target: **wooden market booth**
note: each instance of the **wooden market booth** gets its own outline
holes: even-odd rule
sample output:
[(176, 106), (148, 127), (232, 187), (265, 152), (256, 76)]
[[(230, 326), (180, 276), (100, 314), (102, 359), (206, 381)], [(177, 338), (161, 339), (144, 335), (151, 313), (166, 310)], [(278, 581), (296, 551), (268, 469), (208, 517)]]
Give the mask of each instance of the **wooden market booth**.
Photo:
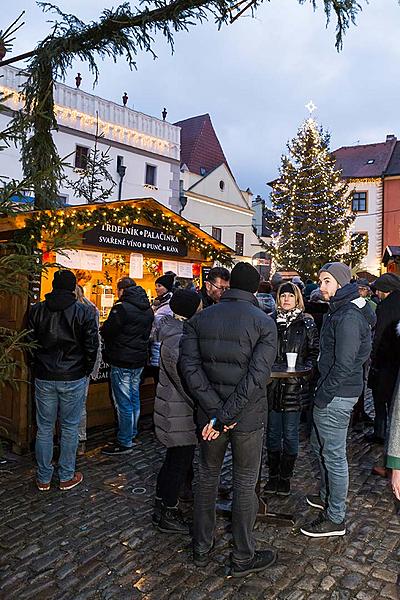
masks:
[[(72, 270), (85, 291), (85, 295), (99, 308), (101, 321), (105, 320), (116, 298), (116, 283), (121, 276), (130, 276), (144, 288), (151, 301), (155, 295), (155, 279), (167, 271), (174, 271), (182, 285), (193, 282), (196, 287), (202, 285), (202, 276), (215, 262), (226, 263), (233, 251), (188, 221), (151, 198), (68, 207), (54, 211), (42, 211), (24, 212), (13, 218), (0, 218), (0, 241), (8, 241), (21, 234), (37, 247), (38, 259), (46, 263), (56, 263)], [(29, 370), (24, 357), (17, 377), (22, 380), (17, 389), (10, 386), (0, 390), (0, 435), (12, 441), (14, 451), (20, 453), (28, 450), (34, 437), (34, 405)], [(25, 327), (29, 306), (44, 299), (46, 293), (51, 291), (53, 275), (57, 267), (51, 267), (42, 276), (30, 282), (30, 297), (10, 297), (2, 300), (0, 308), (0, 326), (20, 330)], [(114, 423), (115, 415), (109, 392), (108, 366), (102, 363), (98, 379), (91, 381), (87, 404), (88, 428)], [(154, 379), (145, 370), (141, 390), (142, 414), (150, 414), (153, 408), (154, 392)], [(63, 234), (75, 236), (74, 249), (60, 253), (51, 250), (54, 237)]]

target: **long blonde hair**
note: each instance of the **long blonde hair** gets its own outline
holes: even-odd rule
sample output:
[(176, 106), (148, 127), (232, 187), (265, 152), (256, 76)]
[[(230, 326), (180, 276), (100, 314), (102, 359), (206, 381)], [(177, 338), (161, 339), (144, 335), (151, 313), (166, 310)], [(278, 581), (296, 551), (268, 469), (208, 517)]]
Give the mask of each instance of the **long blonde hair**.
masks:
[(288, 284), (292, 286), (294, 297), (295, 295), (295, 308), (298, 308), (303, 311), (305, 310), (304, 302), (302, 294), (300, 289), (297, 285), (292, 282), (284, 282), (279, 286), (276, 297), (276, 304), (277, 308), (281, 308), (282, 309), (280, 302), (280, 296), (281, 288), (286, 285)]

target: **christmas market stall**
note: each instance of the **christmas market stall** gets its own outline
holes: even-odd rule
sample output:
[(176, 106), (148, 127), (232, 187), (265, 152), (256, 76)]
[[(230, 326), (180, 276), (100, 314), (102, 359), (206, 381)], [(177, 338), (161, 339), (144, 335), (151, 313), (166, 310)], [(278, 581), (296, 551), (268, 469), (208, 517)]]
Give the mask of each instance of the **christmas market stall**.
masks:
[[(30, 282), (30, 295), (24, 298), (10, 297), (0, 308), (0, 326), (22, 330), (26, 325), (26, 318), (29, 306), (44, 299), (46, 293), (50, 292), (54, 272), (59, 266), (73, 270), (87, 298), (96, 305), (100, 313), (100, 322), (104, 321), (117, 298), (116, 285), (121, 276), (130, 276), (143, 287), (151, 302), (155, 295), (155, 279), (167, 271), (173, 271), (177, 276), (177, 281), (183, 286), (193, 283), (196, 287), (201, 285), (203, 276), (214, 263), (229, 265), (233, 251), (185, 219), (154, 200), (145, 199), (66, 207), (55, 211), (24, 212), (13, 218), (0, 218), (0, 239), (4, 241), (12, 239), (31, 245), (39, 260), (52, 265), (40, 276)], [(22, 452), (28, 449), (34, 434), (34, 413), (28, 365), (23, 361), (20, 376), (22, 381), (17, 388), (7, 386), (1, 391), (0, 424), (2, 435), (11, 440), (15, 451)], [(87, 406), (89, 427), (113, 424), (114, 412), (109, 391), (109, 366), (102, 363), (98, 377), (91, 380)], [(154, 380), (145, 370), (141, 388), (142, 415), (151, 413), (154, 399)], [(57, 250), (56, 239), (70, 239), (69, 250)]]

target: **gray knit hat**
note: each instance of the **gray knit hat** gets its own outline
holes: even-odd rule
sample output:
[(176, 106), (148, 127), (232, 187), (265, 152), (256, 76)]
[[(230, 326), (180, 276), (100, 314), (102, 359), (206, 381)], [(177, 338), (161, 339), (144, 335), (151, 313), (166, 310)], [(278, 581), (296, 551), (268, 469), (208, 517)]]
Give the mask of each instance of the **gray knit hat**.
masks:
[(345, 286), (345, 285), (350, 283), (351, 277), (351, 268), (343, 263), (337, 262), (331, 262), (324, 264), (319, 271), (319, 276), (323, 272), (327, 272), (334, 277), (341, 287)]

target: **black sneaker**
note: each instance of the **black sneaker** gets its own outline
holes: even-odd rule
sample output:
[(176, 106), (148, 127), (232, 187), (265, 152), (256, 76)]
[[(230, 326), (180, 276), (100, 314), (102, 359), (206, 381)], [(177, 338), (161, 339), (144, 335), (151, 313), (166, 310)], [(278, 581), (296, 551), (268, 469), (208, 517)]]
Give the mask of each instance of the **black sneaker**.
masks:
[(132, 452), (132, 447), (127, 447), (117, 443), (117, 444), (105, 446), (106, 447), (102, 448), (101, 453), (106, 455), (111, 456), (126, 454)]
[(230, 574), (234, 577), (243, 577), (248, 575), (252, 573), (261, 571), (271, 566), (276, 562), (277, 556), (277, 552), (274, 550), (261, 550), (255, 552), (254, 556), (251, 562), (244, 565), (239, 565), (232, 562)]
[(212, 551), (214, 550), (215, 544), (215, 538), (209, 551), (207, 552), (200, 552), (193, 549), (193, 561), (196, 567), (205, 567), (208, 565)]
[(319, 494), (307, 494), (306, 499), (307, 504), (312, 507), (322, 510), (325, 510), (326, 506), (326, 504), (321, 498)]
[(190, 531), (189, 526), (185, 520), (179, 508), (175, 507), (171, 508), (163, 505), (162, 507), (160, 520), (157, 526), (159, 531), (167, 533), (176, 533), (186, 535), (190, 535)]
[(346, 534), (346, 528), (345, 521), (338, 524), (333, 522), (327, 517), (324, 511), (319, 517), (307, 525), (304, 525), (300, 530), (305, 536), (316, 538), (336, 536), (342, 536)]
[(269, 494), (274, 494), (277, 492), (278, 484), (278, 478), (277, 476), (275, 477), (269, 477), (268, 481), (264, 487), (264, 493)]
[(290, 478), (279, 478), (277, 488), (277, 495), (284, 496), (288, 496), (290, 493)]

